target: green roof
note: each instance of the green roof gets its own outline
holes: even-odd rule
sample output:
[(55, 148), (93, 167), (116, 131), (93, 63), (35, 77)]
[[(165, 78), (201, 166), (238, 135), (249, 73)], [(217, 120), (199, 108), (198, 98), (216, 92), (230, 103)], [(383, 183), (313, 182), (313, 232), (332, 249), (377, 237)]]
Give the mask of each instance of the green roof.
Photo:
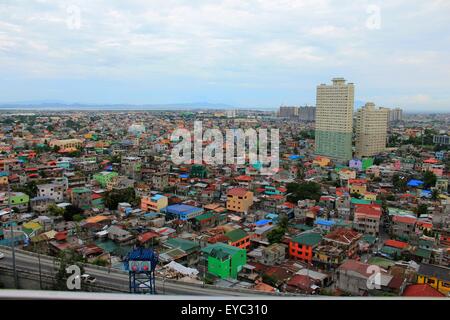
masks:
[(211, 252), (217, 252), (220, 250), (230, 255), (234, 255), (239, 252), (244, 251), (245, 253), (245, 249), (243, 249), (229, 245), (222, 243), (218, 243), (212, 244), (207, 246), (200, 250), (204, 253), (211, 254)]
[(195, 218), (197, 221), (201, 221), (204, 220), (209, 219), (215, 216), (216, 215), (212, 212), (210, 211), (205, 213), (195, 217)]
[(396, 263), (391, 260), (380, 257), (374, 256), (369, 259), (367, 263), (371, 265), (376, 265), (381, 267), (387, 269), (392, 266)]
[(372, 235), (366, 234), (364, 236), (363, 234), (362, 240), (370, 244), (374, 244), (376, 240), (376, 237)]
[(303, 245), (314, 246), (318, 244), (319, 244), (322, 239), (322, 235), (320, 233), (312, 232), (305, 232), (293, 238), (292, 241)]
[(232, 242), (238, 241), (238, 240), (242, 239), (248, 235), (244, 230), (240, 229), (235, 229), (226, 233), (225, 234), (230, 240)]
[(351, 198), (351, 203), (354, 204), (371, 204), (372, 202), (371, 200), (359, 199), (355, 198)]
[(228, 259), (231, 255), (226, 251), (221, 248), (215, 248), (211, 250), (210, 255), (211, 256), (222, 261)]
[(382, 252), (389, 255), (395, 255), (396, 252), (399, 256), (401, 254), (402, 250), (397, 248), (387, 246), (383, 246), (381, 250), (381, 252)]
[(422, 248), (417, 248), (415, 252), (413, 253), (417, 256), (428, 259), (431, 257), (431, 250), (426, 249)]
[(89, 189), (85, 187), (75, 187), (77, 188), (72, 188), (72, 192), (77, 193), (81, 193), (90, 192), (90, 189)]
[(312, 229), (314, 227), (309, 226), (305, 224), (296, 224), (292, 226), (293, 228), (298, 229), (303, 231), (307, 231)]

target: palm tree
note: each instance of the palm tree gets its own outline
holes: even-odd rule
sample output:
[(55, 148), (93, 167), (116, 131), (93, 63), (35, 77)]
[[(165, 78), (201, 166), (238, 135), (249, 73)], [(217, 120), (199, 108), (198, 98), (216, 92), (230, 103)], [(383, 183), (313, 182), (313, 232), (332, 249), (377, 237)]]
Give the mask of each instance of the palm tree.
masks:
[(432, 200), (436, 200), (438, 199), (440, 194), (439, 191), (440, 190), (434, 189), (432, 191), (431, 198)]

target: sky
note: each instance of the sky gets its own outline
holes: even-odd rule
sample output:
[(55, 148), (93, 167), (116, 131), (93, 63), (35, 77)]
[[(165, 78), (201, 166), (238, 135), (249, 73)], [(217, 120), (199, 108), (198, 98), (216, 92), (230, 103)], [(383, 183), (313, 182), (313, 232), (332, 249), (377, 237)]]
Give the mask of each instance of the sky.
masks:
[(162, 104), (196, 102), (224, 103), (239, 108), (275, 108), (281, 105), (314, 105), (317, 84), (331, 82), (332, 77), (342, 77), (355, 84), (355, 100), (362, 103), (369, 101), (383, 107), (400, 107), (409, 112), (425, 111), (450, 112), (450, 0), (391, 0), (387, 1), (319, 0), (132, 0), (125, 1), (111, 0), (58, 0), (0, 0), (0, 103), (56, 100), (71, 103), (114, 104)]

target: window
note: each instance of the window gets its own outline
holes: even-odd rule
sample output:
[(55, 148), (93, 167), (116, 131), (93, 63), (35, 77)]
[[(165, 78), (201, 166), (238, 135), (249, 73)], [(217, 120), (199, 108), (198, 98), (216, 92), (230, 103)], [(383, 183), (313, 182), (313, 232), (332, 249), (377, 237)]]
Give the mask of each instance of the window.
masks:
[(427, 283), (431, 285), (435, 284), (435, 280), (433, 279), (427, 279)]

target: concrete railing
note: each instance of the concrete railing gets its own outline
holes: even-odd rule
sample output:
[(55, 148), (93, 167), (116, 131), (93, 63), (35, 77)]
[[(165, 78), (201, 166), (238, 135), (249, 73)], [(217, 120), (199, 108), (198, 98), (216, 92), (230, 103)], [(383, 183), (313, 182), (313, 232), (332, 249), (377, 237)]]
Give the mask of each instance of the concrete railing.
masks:
[[(278, 292), (267, 292), (256, 290), (241, 288), (233, 288), (221, 287), (209, 284), (203, 284), (183, 282), (178, 280), (163, 278), (165, 277), (156, 276), (155, 279), (159, 282), (172, 283), (180, 286), (196, 288), (202, 288), (217, 291), (220, 293), (220, 291), (241, 293), (241, 294), (256, 295), (265, 295), (272, 296), (289, 297), (310, 296), (308, 295), (298, 294)], [(94, 269), (108, 273), (114, 273), (126, 276), (129, 276), (127, 271), (99, 266), (93, 264), (85, 263), (85, 267), (90, 269)], [(16, 253), (24, 254), (36, 257), (40, 256), (41, 259), (49, 260), (53, 261), (55, 259), (54, 257), (36, 253), (16, 248)], [(0, 245), (0, 249), (11, 251), (12, 250), (10, 246), (6, 246)]]

